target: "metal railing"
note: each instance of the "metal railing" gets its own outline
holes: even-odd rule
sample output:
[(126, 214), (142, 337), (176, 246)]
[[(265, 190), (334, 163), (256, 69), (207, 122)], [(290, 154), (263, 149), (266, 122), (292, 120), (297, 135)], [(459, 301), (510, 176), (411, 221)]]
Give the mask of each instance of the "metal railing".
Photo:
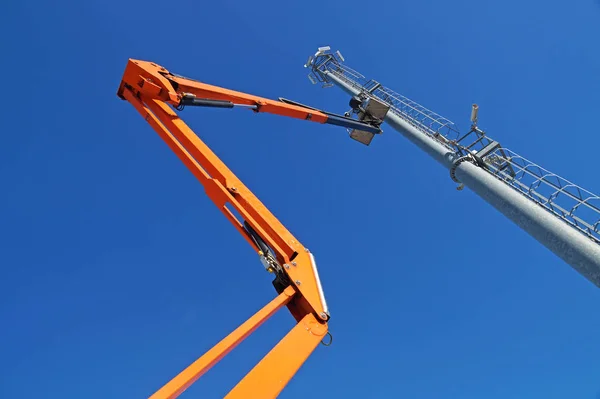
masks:
[[(499, 146), (481, 159), (480, 165), (490, 173), (591, 239), (600, 245), (600, 197), (547, 170), (506, 148)], [(336, 54), (325, 52), (316, 56), (312, 62), (311, 71), (313, 79), (327, 85), (331, 84), (328, 74), (333, 74), (353, 88), (390, 106), (390, 111), (409, 124), (459, 156), (474, 155), (495, 141), (484, 132), (473, 126), (470, 132), (462, 136), (453, 122), (384, 86), (373, 80), (366, 79), (363, 75), (343, 64)], [(477, 139), (465, 145), (463, 141), (473, 133)]]

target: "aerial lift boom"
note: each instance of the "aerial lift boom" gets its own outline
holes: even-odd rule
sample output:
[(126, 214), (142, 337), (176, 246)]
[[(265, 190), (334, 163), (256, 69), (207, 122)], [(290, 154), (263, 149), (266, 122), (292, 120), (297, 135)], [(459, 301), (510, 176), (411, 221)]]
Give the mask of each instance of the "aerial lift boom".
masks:
[(338, 125), (356, 132), (379, 133), (382, 120), (372, 117), (367, 122), (318, 110), (289, 100), (271, 100), (210, 85), (171, 73), (161, 66), (150, 62), (129, 59), (117, 95), (131, 103), (201, 183), (209, 197), (258, 254), (265, 268), (275, 276), (273, 283), (278, 296), (219, 343), (151, 396), (152, 399), (175, 398), (280, 308), (286, 305), (298, 324), (227, 394), (226, 398), (272, 398), (277, 396), (328, 332), (329, 313), (320, 281), (314, 256), (299, 242), (181, 119), (173, 109), (181, 110), (186, 106), (220, 107), (224, 108), (245, 107), (257, 112), (265, 112), (314, 122)]

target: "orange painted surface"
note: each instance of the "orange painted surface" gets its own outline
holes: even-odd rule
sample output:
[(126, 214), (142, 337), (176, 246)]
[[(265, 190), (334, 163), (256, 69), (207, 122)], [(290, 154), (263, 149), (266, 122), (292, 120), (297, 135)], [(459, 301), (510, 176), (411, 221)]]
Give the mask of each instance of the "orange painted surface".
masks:
[(321, 341), (327, 332), (327, 326), (320, 323), (310, 314), (304, 317), (240, 382), (225, 398), (230, 399), (243, 399), (254, 398), (267, 399), (276, 398)]
[(278, 310), (283, 306), (289, 302), (294, 294), (294, 290), (290, 288), (282, 293), (216, 345), (170, 381), (154, 394), (149, 399), (170, 399), (175, 398), (183, 392), (201, 376), (213, 366), (255, 330)]
[(327, 119), (327, 115), (319, 111), (264, 98), (207, 84), (194, 80), (179, 77), (172, 74), (165, 68), (152, 62), (130, 59), (126, 68), (119, 91), (121, 97), (125, 87), (129, 87), (134, 93), (138, 93), (150, 99), (157, 99), (169, 103), (174, 106), (179, 105), (182, 94), (187, 93), (195, 94), (198, 98), (230, 101), (236, 104), (253, 105), (260, 105), (259, 112), (265, 112), (300, 119), (309, 120), (323, 124)]
[[(151, 399), (175, 398), (180, 394), (281, 307), (286, 305), (298, 323), (261, 362), (229, 393), (228, 398), (271, 398), (277, 396), (312, 352), (327, 332), (327, 318), (309, 253), (304, 247), (190, 128), (179, 117), (170, 106), (178, 106), (183, 93), (193, 93), (198, 97), (216, 100), (226, 100), (237, 104), (260, 105), (259, 112), (265, 112), (323, 123), (328, 117), (316, 110), (270, 100), (174, 76), (158, 65), (149, 62), (129, 60), (118, 93), (119, 97), (131, 103), (205, 188), (205, 192), (218, 208), (256, 251), (261, 251), (244, 227), (244, 222), (248, 223), (273, 252), (278, 262), (283, 268), (284, 279), (290, 284), (279, 296), (154, 394)], [(234, 209), (243, 220), (239, 220), (230, 209)]]

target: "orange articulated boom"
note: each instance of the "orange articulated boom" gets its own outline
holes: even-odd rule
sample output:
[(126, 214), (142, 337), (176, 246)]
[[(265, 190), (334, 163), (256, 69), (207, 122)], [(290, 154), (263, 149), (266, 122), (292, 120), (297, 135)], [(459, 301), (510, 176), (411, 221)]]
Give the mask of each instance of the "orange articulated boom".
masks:
[(218, 107), (222, 108), (247, 107), (257, 112), (269, 113), (321, 123), (336, 125), (369, 133), (372, 135), (381, 133), (380, 126), (383, 120), (382, 118), (370, 118), (368, 123), (352, 119), (347, 116), (342, 116), (310, 107), (282, 98), (278, 101), (268, 99), (211, 85), (170, 73), (163, 67), (151, 62), (129, 59), (118, 93), (119, 97), (124, 98), (123, 91), (127, 88), (140, 95), (165, 102), (177, 108), (181, 108), (187, 105), (192, 106)]
[[(334, 118), (334, 124), (350, 127), (378, 130), (378, 126), (346, 118), (335, 120), (337, 116), (295, 103), (275, 101), (206, 84), (172, 74), (162, 67), (150, 62), (129, 60), (118, 91), (119, 97), (131, 103), (203, 185), (208, 196), (256, 251), (266, 269), (275, 275), (273, 284), (279, 296), (150, 397), (154, 399), (175, 398), (281, 307), (287, 306), (298, 324), (229, 392), (227, 398), (275, 398), (328, 332), (329, 313), (321, 285), (314, 257), (275, 217), (183, 121), (171, 107), (179, 109), (183, 106), (212, 106), (232, 108), (237, 105), (250, 107), (257, 112), (266, 112), (325, 124)], [(232, 210), (236, 211), (242, 220), (238, 219)]]

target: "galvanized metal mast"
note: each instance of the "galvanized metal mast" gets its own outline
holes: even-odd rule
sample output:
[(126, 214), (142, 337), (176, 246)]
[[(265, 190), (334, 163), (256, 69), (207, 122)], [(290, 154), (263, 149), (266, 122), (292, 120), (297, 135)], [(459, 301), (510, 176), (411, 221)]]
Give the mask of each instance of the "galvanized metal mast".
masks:
[[(337, 85), (354, 98), (350, 106), (371, 101), (390, 107), (384, 119), (391, 126), (449, 170), (450, 177), (459, 184), (458, 189), (469, 188), (597, 286), (600, 287), (600, 197), (550, 172), (502, 146), (477, 126), (477, 105), (473, 106), (471, 130), (461, 135), (452, 122), (399, 94), (349, 68), (339, 51), (333, 53), (329, 47), (321, 47), (304, 65), (312, 70), (308, 78), (314, 83), (321, 82), (325, 86)], [(364, 133), (351, 132), (351, 137), (368, 145), (372, 136), (365, 140)], [(364, 117), (364, 107), (361, 112), (357, 112), (360, 118)]]

